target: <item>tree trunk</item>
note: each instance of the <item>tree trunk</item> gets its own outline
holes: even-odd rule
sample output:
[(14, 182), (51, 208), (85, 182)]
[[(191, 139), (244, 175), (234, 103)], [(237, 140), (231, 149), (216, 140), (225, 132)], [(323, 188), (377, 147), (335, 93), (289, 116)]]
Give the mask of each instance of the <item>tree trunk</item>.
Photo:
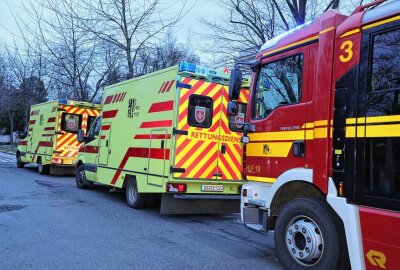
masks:
[(10, 138), (11, 144), (13, 143), (13, 139), (14, 125), (14, 112), (12, 111), (8, 111), (9, 122), (10, 130)]

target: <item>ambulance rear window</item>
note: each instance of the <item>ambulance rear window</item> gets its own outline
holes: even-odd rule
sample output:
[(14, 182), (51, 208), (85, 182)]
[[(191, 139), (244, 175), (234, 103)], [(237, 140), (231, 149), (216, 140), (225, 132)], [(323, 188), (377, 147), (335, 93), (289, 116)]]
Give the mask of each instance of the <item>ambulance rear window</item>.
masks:
[(77, 130), (82, 128), (81, 127), (82, 119), (82, 115), (72, 114), (68, 113), (64, 113), (62, 114), (61, 125), (61, 129), (66, 132), (73, 133), (77, 133)]
[(211, 127), (212, 123), (213, 101), (210, 97), (198, 95), (192, 95), (189, 97), (188, 118), (188, 125), (196, 127), (207, 128)]

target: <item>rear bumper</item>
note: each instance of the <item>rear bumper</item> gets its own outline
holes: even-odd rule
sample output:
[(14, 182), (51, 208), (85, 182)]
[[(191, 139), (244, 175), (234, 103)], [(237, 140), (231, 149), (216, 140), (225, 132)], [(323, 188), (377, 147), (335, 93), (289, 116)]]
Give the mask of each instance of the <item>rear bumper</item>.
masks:
[(192, 194), (177, 194), (163, 193), (162, 198), (160, 212), (162, 214), (215, 214), (238, 213), (240, 212), (240, 196), (234, 195), (226, 195)]
[(207, 195), (197, 194), (176, 194), (172, 196), (175, 198), (173, 199), (182, 200), (228, 200), (226, 201), (235, 200), (240, 201), (240, 195), (211, 195), (205, 194)]

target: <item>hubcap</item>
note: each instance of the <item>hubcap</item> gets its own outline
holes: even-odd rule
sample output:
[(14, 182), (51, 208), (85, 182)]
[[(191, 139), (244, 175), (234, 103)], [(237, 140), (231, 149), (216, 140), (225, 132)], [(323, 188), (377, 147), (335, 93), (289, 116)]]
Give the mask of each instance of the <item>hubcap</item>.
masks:
[(323, 253), (324, 243), (322, 234), (320, 229), (318, 225), (311, 219), (305, 216), (297, 216), (291, 220), (288, 225), (286, 232), (286, 244), (289, 252), (294, 259), (299, 263), (303, 265), (310, 266), (317, 264), (321, 257)]
[(85, 183), (84, 172), (82, 171), (80, 172), (79, 173), (78, 180), (80, 184), (84, 184)]

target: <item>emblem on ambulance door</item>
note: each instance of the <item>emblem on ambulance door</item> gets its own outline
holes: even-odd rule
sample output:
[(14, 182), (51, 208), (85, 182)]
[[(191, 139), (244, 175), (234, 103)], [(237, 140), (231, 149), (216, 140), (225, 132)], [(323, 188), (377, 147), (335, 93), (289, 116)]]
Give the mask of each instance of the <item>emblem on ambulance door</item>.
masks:
[(202, 123), (205, 119), (206, 109), (205, 107), (197, 106), (195, 106), (195, 118), (198, 123)]
[(236, 127), (240, 129), (244, 126), (238, 123), (244, 123), (245, 117), (244, 113), (238, 113), (235, 117), (235, 119)]
[(130, 100), (129, 98), (128, 105), (128, 116), (129, 118), (133, 118), (134, 116), (138, 116), (139, 114), (139, 112), (134, 112), (141, 108), (138, 106), (137, 105), (137, 99), (133, 98), (131, 98)]
[(73, 119), (69, 119), (71, 120), (68, 120), (68, 126), (70, 129), (74, 129), (75, 127), (75, 121)]

